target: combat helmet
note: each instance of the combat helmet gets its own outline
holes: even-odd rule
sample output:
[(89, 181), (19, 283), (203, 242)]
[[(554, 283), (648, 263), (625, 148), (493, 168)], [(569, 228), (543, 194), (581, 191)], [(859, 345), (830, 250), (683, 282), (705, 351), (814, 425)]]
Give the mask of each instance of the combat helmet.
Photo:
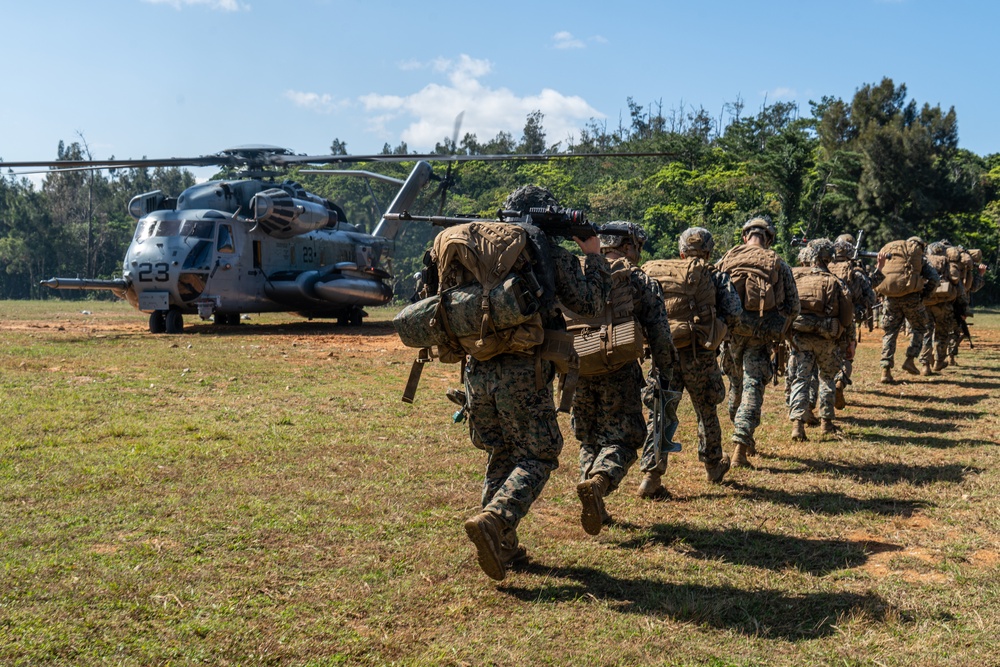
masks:
[(834, 258), (834, 245), (829, 239), (823, 238), (811, 240), (807, 246), (811, 251), (812, 255), (811, 259), (813, 264), (825, 266)]
[(601, 226), (598, 230), (617, 231), (626, 232), (622, 234), (611, 234), (599, 233), (599, 238), (602, 252), (608, 250), (613, 250), (619, 248), (627, 242), (631, 242), (635, 248), (637, 254), (641, 252), (644, 244), (648, 237), (644, 229), (639, 225), (631, 222), (623, 221), (612, 221)]
[(813, 250), (808, 244), (800, 248), (797, 255), (797, 259), (799, 266), (810, 267), (813, 262)]
[(854, 245), (848, 242), (842, 240), (838, 240), (833, 243), (834, 251), (834, 256), (837, 260), (842, 261), (850, 260), (854, 254)]
[(926, 249), (926, 244), (922, 238), (918, 236), (912, 236), (907, 239), (907, 242), (913, 242), (919, 245), (922, 249)]
[(932, 243), (927, 246), (926, 251), (928, 255), (946, 255), (948, 245), (946, 241), (937, 241)]
[(852, 234), (846, 233), (840, 235), (835, 239), (834, 243), (844, 242), (849, 243), (852, 247), (856, 245), (856, 238)]
[(530, 208), (537, 208), (553, 206), (559, 206), (558, 200), (554, 196), (548, 189), (535, 185), (526, 185), (518, 188), (509, 194), (503, 205), (505, 211), (517, 211), (525, 215)]
[(715, 245), (713, 237), (710, 231), (702, 227), (691, 227), (682, 232), (678, 240), (679, 252), (687, 256), (695, 254), (702, 255), (706, 257), (710, 257)]
[(764, 217), (754, 217), (747, 221), (742, 228), (742, 236), (745, 237), (754, 233), (763, 233), (768, 247), (774, 244), (776, 236), (776, 231), (770, 220)]

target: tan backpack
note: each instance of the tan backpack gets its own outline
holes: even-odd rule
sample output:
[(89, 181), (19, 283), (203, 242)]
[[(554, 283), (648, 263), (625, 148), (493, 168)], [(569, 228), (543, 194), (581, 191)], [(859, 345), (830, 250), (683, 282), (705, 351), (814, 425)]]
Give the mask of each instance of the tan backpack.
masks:
[(976, 266), (972, 256), (969, 251), (963, 250), (961, 253), (961, 261), (963, 269), (963, 280), (964, 288), (966, 293), (971, 293), (975, 282)]
[(717, 264), (719, 269), (729, 274), (733, 284), (740, 296), (744, 309), (762, 316), (766, 312), (774, 310), (785, 300), (784, 288), (780, 276), (781, 259), (773, 250), (751, 245), (740, 245), (731, 249)]
[(917, 242), (906, 240), (889, 241), (879, 252), (888, 255), (881, 272), (885, 278), (875, 288), (875, 292), (888, 297), (899, 297), (918, 292), (923, 288), (924, 282), (922, 275), (923, 249)]
[(661, 288), (675, 347), (681, 349), (696, 345), (705, 349), (717, 349), (727, 333), (726, 324), (717, 317), (716, 287), (712, 277), (712, 267), (700, 258), (685, 259), (653, 260), (643, 265), (642, 270), (657, 282)]
[(830, 272), (819, 271), (809, 267), (796, 267), (792, 269), (800, 302), (800, 313), (792, 323), (792, 329), (799, 333), (818, 335), (828, 339), (835, 339), (842, 333), (842, 326), (840, 319), (840, 301), (838, 291), (838, 278)]
[(603, 314), (590, 318), (584, 318), (564, 310), (567, 321), (567, 331), (574, 335), (574, 347), (579, 359), (579, 375), (583, 377), (608, 374), (643, 356), (645, 341), (640, 324), (635, 318), (633, 293), (631, 283), (631, 272), (637, 269), (625, 259), (620, 258), (610, 263), (612, 288)]
[(927, 260), (931, 267), (936, 270), (940, 278), (940, 282), (937, 288), (924, 299), (924, 306), (930, 306), (953, 301), (957, 298), (958, 294), (957, 288), (950, 278), (950, 263), (946, 255), (928, 255)]

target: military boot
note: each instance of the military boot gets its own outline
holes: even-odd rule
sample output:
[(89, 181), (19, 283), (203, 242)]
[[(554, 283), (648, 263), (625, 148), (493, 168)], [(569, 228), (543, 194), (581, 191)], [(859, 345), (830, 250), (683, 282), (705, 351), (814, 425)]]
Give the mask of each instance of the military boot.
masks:
[(805, 430), (805, 426), (803, 420), (794, 420), (792, 427), (791, 437), (793, 441), (803, 442), (808, 440)]
[(505, 578), (506, 569), (502, 554), (501, 546), (502, 542), (501, 536), (505, 528), (503, 520), (497, 515), (490, 512), (482, 512), (467, 520), (464, 525), (467, 535), (476, 547), (478, 564), (487, 576), (499, 581)]
[(820, 430), (822, 434), (827, 435), (831, 435), (836, 434), (840, 432), (840, 428), (833, 424), (832, 419), (827, 419), (825, 418), (821, 420), (821, 426)]
[(735, 467), (750, 467), (750, 463), (746, 455), (746, 446), (741, 443), (737, 443), (731, 461), (731, 465)]
[(937, 359), (933, 367), (933, 370), (939, 372), (948, 367), (948, 363), (946, 359), (942, 357), (942, 358)]
[(920, 372), (922, 376), (928, 376), (937, 375), (934, 373), (930, 363), (930, 362), (921, 364)]
[(956, 355), (953, 354), (949, 356), (949, 366), (953, 366), (958, 367)]
[(605, 511), (603, 498), (610, 484), (609, 478), (601, 472), (582, 482), (577, 485), (577, 493), (582, 505), (581, 524), (587, 534), (598, 535), (601, 531), (604, 520)]
[(838, 410), (843, 410), (846, 406), (846, 400), (844, 392), (844, 383), (841, 381), (837, 381), (835, 387), (835, 408)]
[(819, 425), (820, 421), (815, 415), (812, 408), (807, 408), (802, 419), (805, 424), (809, 426), (814, 426)]
[(514, 529), (508, 529), (502, 534), (499, 552), (501, 563), (506, 570), (513, 566), (527, 561), (528, 557), (526, 548), (519, 544), (519, 539)]
[(901, 365), (901, 369), (912, 375), (919, 375), (920, 372), (915, 363), (915, 357), (911, 357), (907, 356), (906, 361)]
[(895, 382), (889, 367), (883, 367), (882, 371), (881, 382), (883, 384), (894, 384)]
[(713, 483), (718, 484), (722, 482), (723, 478), (730, 468), (731, 462), (729, 455), (723, 453), (723, 457), (716, 463), (705, 463), (708, 480)]
[(670, 497), (669, 491), (661, 484), (661, 473), (654, 470), (646, 473), (638, 489), (638, 494), (640, 498), (652, 500), (661, 500)]

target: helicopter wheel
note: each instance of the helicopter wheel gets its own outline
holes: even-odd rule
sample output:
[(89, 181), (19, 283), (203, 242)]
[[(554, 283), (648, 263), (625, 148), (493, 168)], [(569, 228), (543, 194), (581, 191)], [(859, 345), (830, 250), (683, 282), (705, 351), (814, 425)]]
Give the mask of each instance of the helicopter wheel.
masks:
[(173, 308), (167, 312), (165, 319), (165, 329), (167, 334), (178, 334), (183, 332), (183, 317), (180, 310)]
[(150, 313), (148, 327), (151, 334), (160, 334), (166, 331), (165, 311), (158, 310)]
[(232, 313), (227, 316), (226, 324), (235, 326), (241, 324), (241, 317), (239, 313)]
[(351, 325), (356, 326), (362, 325), (363, 321), (362, 311), (359, 309), (351, 311), (349, 320)]
[(218, 311), (213, 314), (213, 324), (218, 326), (219, 325), (225, 325), (229, 324), (228, 318), (229, 318), (228, 314), (219, 313)]
[(337, 321), (338, 326), (347, 326), (350, 322), (350, 314), (346, 313), (338, 316)]

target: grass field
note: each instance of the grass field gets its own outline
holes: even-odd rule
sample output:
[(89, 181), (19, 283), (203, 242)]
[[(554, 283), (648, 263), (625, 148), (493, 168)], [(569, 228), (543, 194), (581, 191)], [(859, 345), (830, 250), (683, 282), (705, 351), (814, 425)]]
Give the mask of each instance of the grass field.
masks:
[(792, 443), (782, 388), (769, 388), (754, 470), (734, 470), (720, 487), (708, 484), (696, 456), (693, 413), (684, 398), (678, 436), (685, 444), (664, 479), (675, 498), (658, 504), (637, 499), (637, 470), (607, 502), (617, 522), (594, 539), (582, 532), (575, 489), (577, 445), (563, 416), (564, 461), (519, 531), (533, 560), (499, 584), (481, 573), (461, 521), (478, 510), (484, 455), (470, 445), (465, 427), (453, 424), (444, 389), (457, 384), (457, 367), (429, 363), (414, 406), (399, 401), (413, 355), (393, 335), (390, 310), (375, 309), (365, 326), (345, 328), (278, 315), (255, 317), (238, 328), (190, 322), (184, 335), (146, 334), (145, 317), (119, 302), (0, 302), (0, 664), (439, 665), (1000, 665), (1000, 314), (976, 315), (977, 350), (962, 349), (959, 367), (892, 386), (878, 385), (876, 334), (863, 334), (848, 408), (839, 414), (844, 436)]

